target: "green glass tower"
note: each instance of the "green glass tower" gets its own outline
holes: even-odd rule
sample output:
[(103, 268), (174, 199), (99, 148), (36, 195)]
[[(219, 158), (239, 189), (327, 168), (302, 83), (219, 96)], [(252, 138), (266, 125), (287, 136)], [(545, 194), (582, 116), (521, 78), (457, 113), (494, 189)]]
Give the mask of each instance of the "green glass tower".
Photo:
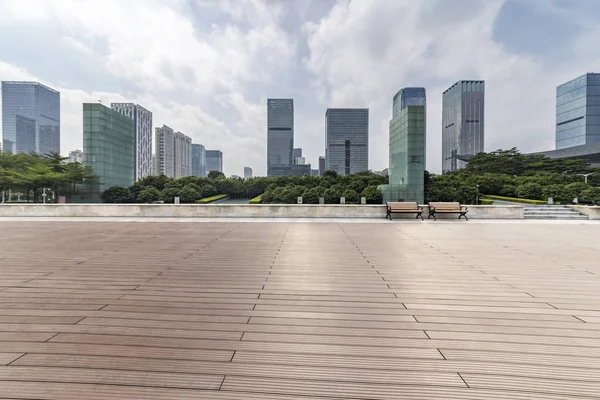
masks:
[[(384, 202), (391, 201), (414, 201), (420, 204), (424, 202), (425, 141), (425, 105), (408, 105), (398, 110), (394, 106), (394, 115), (389, 124), (389, 185), (380, 186)], [(393, 99), (396, 106), (397, 94)]]
[(134, 124), (132, 119), (99, 103), (83, 103), (83, 164), (92, 167), (94, 172), (99, 178), (100, 190), (103, 191), (112, 186), (119, 186), (128, 187), (134, 184), (135, 161), (134, 156)]

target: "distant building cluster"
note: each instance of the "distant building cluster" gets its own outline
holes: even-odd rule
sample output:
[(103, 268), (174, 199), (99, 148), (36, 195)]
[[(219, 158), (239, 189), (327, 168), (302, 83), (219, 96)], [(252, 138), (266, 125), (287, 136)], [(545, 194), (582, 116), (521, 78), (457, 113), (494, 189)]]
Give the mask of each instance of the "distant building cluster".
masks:
[[(152, 175), (164, 175), (175, 178), (193, 175), (203, 177), (211, 170), (223, 171), (223, 153), (217, 150), (206, 151), (203, 145), (193, 144), (190, 137), (165, 125), (153, 129), (153, 113), (140, 105), (132, 103), (112, 103), (110, 108), (99, 103), (83, 103), (83, 150), (69, 151), (68, 162), (79, 162), (91, 167), (99, 178), (101, 191), (113, 185), (129, 186), (139, 179)], [(2, 81), (1, 86), (2, 110), (2, 150), (14, 153), (60, 153), (60, 92), (36, 82)], [(207, 151), (217, 156), (212, 158), (206, 156)], [(153, 131), (155, 151), (153, 155)]]
[[(114, 185), (127, 186), (150, 175), (165, 175), (172, 178), (190, 176), (205, 177), (212, 171), (223, 172), (223, 152), (192, 142), (191, 137), (166, 125), (153, 128), (153, 113), (136, 103), (113, 103), (108, 107), (98, 103), (83, 103), (83, 149), (69, 152), (68, 162), (79, 162), (91, 167), (100, 180), (100, 190)], [(369, 108), (329, 108), (325, 110), (324, 156), (318, 157), (318, 166), (313, 169), (301, 147), (294, 147), (294, 99), (268, 98), (267, 103), (267, 175), (272, 177), (283, 176), (322, 176), (328, 169), (344, 176), (369, 170)], [(392, 118), (389, 123), (389, 168), (376, 173), (389, 176), (389, 184), (381, 188), (386, 200), (423, 201), (423, 183), (426, 160), (427, 104), (426, 89), (422, 87), (407, 87), (399, 90), (392, 98)], [(14, 153), (60, 153), (61, 121), (59, 92), (38, 82), (2, 81), (1, 86), (2, 110), (2, 150)], [(556, 87), (556, 150), (538, 153), (557, 158), (585, 158), (595, 165), (600, 165), (600, 73), (588, 73)], [(465, 167), (471, 157), (485, 150), (485, 82), (481, 80), (459, 80), (442, 93), (442, 173), (456, 171)], [(252, 179), (252, 168), (245, 166), (242, 179)]]

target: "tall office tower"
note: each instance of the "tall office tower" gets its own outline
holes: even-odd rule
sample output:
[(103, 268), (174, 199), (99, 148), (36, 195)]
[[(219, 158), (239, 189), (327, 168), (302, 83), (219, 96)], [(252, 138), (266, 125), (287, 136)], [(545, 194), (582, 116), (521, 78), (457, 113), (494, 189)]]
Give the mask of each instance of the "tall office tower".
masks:
[(135, 137), (135, 162), (136, 166), (135, 173), (135, 180), (137, 180), (152, 175), (153, 168), (152, 165), (152, 113), (140, 105), (131, 103), (112, 103), (111, 108), (128, 117), (134, 121)]
[(311, 176), (319, 176), (319, 169), (311, 169)]
[(206, 167), (207, 175), (211, 171), (216, 171), (223, 172), (223, 153), (218, 150), (206, 150)]
[(332, 170), (341, 175), (348, 175), (368, 170), (368, 150), (369, 110), (365, 108), (363, 109), (341, 108), (328, 108), (326, 112), (326, 170)]
[(71, 163), (77, 162), (79, 163), (83, 163), (83, 153), (82, 151), (77, 149), (69, 152), (68, 162)]
[(155, 133), (156, 159), (157, 163), (156, 170), (157, 175), (166, 175), (167, 177), (174, 178), (175, 174), (174, 169), (175, 152), (174, 147), (175, 142), (174, 137), (175, 134), (172, 128), (165, 125), (155, 128)]
[[(394, 97), (393, 100), (393, 116), (395, 116), (401, 111), (408, 106), (414, 105), (417, 106), (425, 106), (425, 111), (424, 115), (425, 127), (426, 127), (426, 91), (424, 87), (409, 87), (401, 89)], [(426, 157), (423, 162), (426, 164)], [(425, 137), (425, 144), (426, 142), (426, 135)], [(425, 129), (425, 136), (426, 134), (426, 128)]]
[(556, 102), (556, 150), (581, 145), (600, 142), (600, 73), (587, 73), (557, 87)]
[(394, 99), (393, 117), (390, 122), (389, 129), (389, 184), (380, 186), (384, 202), (391, 201), (414, 201), (422, 204), (424, 200), (425, 142), (425, 106), (421, 105), (417, 106), (409, 105), (396, 112), (396, 102), (401, 99), (396, 95)]
[(294, 114), (293, 99), (267, 99), (267, 176), (292, 176), (293, 156), (294, 120)]
[(99, 177), (101, 192), (112, 186), (130, 187), (134, 182), (134, 172), (135, 168), (134, 155), (134, 145), (135, 141), (133, 120), (99, 103), (83, 103), (83, 164), (92, 167), (94, 174)]
[(252, 168), (248, 167), (244, 167), (244, 179), (249, 179), (253, 177), (253, 172)]
[(442, 173), (455, 171), (464, 167), (471, 156), (484, 151), (484, 110), (485, 88), (484, 81), (468, 80), (470, 81), (459, 81), (443, 92), (442, 105)]
[(326, 157), (324, 156), (320, 156), (319, 159), (318, 166), (319, 176), (322, 176), (326, 169)]
[(293, 157), (294, 163), (297, 158), (301, 158), (302, 156), (302, 148), (294, 148), (293, 151)]
[(8, 81), (3, 81), (1, 85), (2, 101), (3, 150), (15, 153), (33, 153), (46, 154), (52, 152), (60, 153), (60, 92), (36, 82)]
[(192, 175), (192, 145), (191, 138), (180, 132), (174, 132), (174, 178), (178, 179), (179, 178)]
[(205, 147), (200, 144), (192, 144), (192, 175), (198, 177), (206, 177), (206, 154)]

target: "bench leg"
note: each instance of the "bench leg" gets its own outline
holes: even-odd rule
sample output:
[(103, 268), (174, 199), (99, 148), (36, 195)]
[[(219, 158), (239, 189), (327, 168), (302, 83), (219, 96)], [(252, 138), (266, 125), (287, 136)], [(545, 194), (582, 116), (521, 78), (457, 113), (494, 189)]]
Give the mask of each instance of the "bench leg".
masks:
[(429, 214), (428, 218), (429, 220), (432, 216), (434, 219), (434, 221), (436, 221), (436, 217), (435, 214)]

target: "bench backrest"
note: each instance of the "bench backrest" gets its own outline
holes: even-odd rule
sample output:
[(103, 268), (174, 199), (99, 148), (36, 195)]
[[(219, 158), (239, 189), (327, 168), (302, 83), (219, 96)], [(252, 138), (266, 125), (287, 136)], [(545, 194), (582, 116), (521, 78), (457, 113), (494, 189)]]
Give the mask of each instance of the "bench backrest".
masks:
[(430, 202), (428, 206), (432, 207), (437, 210), (456, 210), (460, 211), (461, 209), (461, 204), (458, 202)]
[(387, 205), (392, 211), (397, 210), (401, 211), (408, 210), (418, 210), (418, 204), (415, 202), (387, 202)]

